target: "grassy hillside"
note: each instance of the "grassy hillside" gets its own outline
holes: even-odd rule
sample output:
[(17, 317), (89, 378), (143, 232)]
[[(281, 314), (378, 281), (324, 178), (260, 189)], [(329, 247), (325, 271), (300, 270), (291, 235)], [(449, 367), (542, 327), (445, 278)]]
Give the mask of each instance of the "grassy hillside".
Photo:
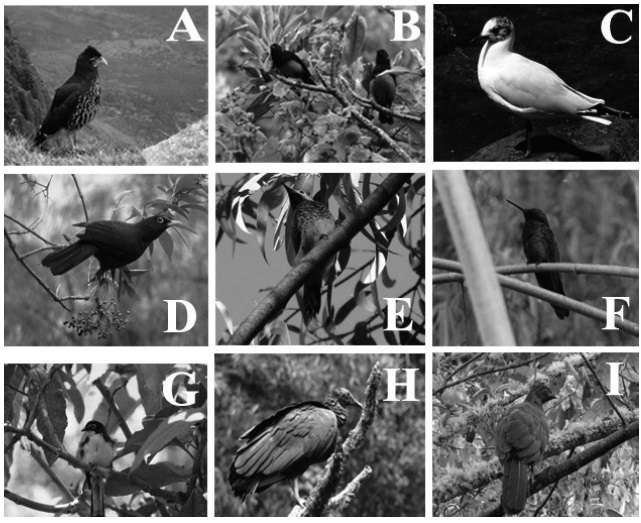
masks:
[(72, 74), (77, 56), (88, 45), (94, 45), (109, 62), (109, 66), (100, 69), (103, 100), (96, 121), (102, 125), (117, 129), (122, 136), (116, 140), (119, 147), (126, 143), (130, 147), (146, 147), (157, 143), (205, 116), (208, 112), (207, 103), (207, 9), (203, 7), (189, 7), (189, 12), (204, 42), (166, 42), (181, 15), (183, 7), (70, 6), (40, 7), (5, 6), (5, 12), (14, 35), (26, 49), (51, 95)]

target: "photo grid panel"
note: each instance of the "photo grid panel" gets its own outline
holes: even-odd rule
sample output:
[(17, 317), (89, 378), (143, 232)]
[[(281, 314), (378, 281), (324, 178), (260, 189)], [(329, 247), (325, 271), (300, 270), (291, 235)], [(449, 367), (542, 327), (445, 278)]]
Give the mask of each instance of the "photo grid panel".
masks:
[[(5, 517), (262, 517), (639, 517), (638, 371), (639, 353), (639, 4), (420, 4), (292, 4), (141, 1), (134, 5), (44, 5), (31, 0), (5, 3), (3, 372), (5, 399)], [(211, 374), (215, 400), (206, 396)]]

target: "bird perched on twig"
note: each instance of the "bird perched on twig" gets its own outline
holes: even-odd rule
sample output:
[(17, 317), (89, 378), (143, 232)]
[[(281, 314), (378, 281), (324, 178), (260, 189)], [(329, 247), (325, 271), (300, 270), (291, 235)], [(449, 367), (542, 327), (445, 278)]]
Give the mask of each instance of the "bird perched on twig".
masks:
[[(283, 185), (287, 192), (290, 203), (292, 221), (290, 230), (295, 256), (295, 265), (322, 239), (332, 232), (336, 226), (335, 220), (326, 204), (314, 200), (301, 191), (294, 190), (286, 185)], [(304, 286), (301, 312), (306, 325), (319, 313), (321, 304), (321, 290), (324, 276), (333, 263), (334, 257), (330, 257), (306, 280)]]
[[(389, 55), (385, 49), (378, 49), (376, 56), (376, 60), (369, 84), (369, 89), (374, 100), (381, 106), (391, 109), (396, 93), (396, 77), (392, 74), (381, 74), (391, 69), (391, 61)], [(393, 124), (393, 116), (379, 110), (379, 119), (382, 124)]]
[[(554, 234), (549, 225), (546, 215), (540, 209), (525, 209), (509, 200), (505, 200), (523, 212), (525, 222), (522, 232), (522, 247), (528, 263), (558, 263), (560, 259), (558, 248)], [(535, 273), (536, 280), (541, 288), (560, 294), (565, 295), (560, 273), (551, 272), (549, 273)], [(551, 304), (558, 318), (562, 320), (569, 316), (569, 309)]]
[(549, 68), (514, 52), (515, 29), (513, 24), (507, 17), (494, 17), (486, 23), (479, 38), (486, 40), (478, 61), (478, 78), (481, 86), (490, 99), (506, 110), (526, 119), (526, 143), (527, 155), (531, 154), (532, 121), (551, 118), (568, 117), (580, 118), (607, 125), (612, 123), (602, 116), (631, 117), (630, 113), (606, 106), (604, 100), (588, 96), (569, 86)]
[(121, 268), (133, 262), (142, 256), (149, 246), (163, 233), (169, 228), (177, 224), (165, 215), (159, 214), (144, 219), (136, 223), (130, 223), (118, 221), (99, 221), (75, 224), (73, 226), (84, 227), (85, 231), (77, 234), (78, 240), (70, 245), (55, 250), (42, 260), (42, 265), (49, 268), (53, 275), (61, 275), (72, 269), (93, 255), (100, 263), (100, 268), (96, 275), (96, 279), (100, 279), (105, 272)]
[(545, 384), (537, 383), (527, 395), (524, 402), (510, 407), (498, 422), (496, 430), (496, 449), (500, 462), (504, 468), (504, 473), (502, 483), (502, 504), (506, 514), (510, 515), (519, 513), (524, 509), (529, 493), (529, 481), (527, 467), (541, 460), (549, 439), (549, 428), (542, 406), (546, 402), (556, 398)]
[(324, 402), (308, 401), (286, 407), (258, 424), (243, 434), (240, 439), (245, 441), (244, 445), (238, 450), (230, 468), (229, 479), (234, 494), (244, 500), (247, 495), (258, 493), (281, 481), (292, 481), (294, 494), (299, 505), (303, 504), (298, 491), (298, 478), (310, 465), (327, 460), (333, 453), (339, 437), (339, 428), (346, 422), (349, 406), (363, 408), (348, 389), (338, 388), (329, 393)]
[[(95, 467), (110, 468), (115, 457), (116, 453), (116, 443), (111, 438), (107, 432), (105, 427), (101, 422), (94, 420), (90, 420), (82, 430), (83, 434), (77, 450), (77, 457), (81, 462)], [(91, 516), (104, 517), (104, 492), (105, 478), (98, 476), (92, 478), (92, 474), (88, 472), (86, 474), (85, 487), (91, 488)]]
[(89, 46), (77, 57), (74, 73), (63, 85), (56, 90), (51, 106), (34, 140), (34, 145), (38, 147), (42, 146), (48, 137), (63, 129), (73, 132), (83, 127), (94, 118), (100, 103), (101, 93), (98, 72), (98, 68), (101, 64), (108, 65), (106, 60), (93, 46)]
[(300, 79), (303, 83), (311, 85), (316, 85), (312, 78), (308, 69), (303, 60), (294, 53), (283, 49), (280, 45), (275, 43), (270, 46), (271, 56), (274, 68), (281, 74), (288, 78)]

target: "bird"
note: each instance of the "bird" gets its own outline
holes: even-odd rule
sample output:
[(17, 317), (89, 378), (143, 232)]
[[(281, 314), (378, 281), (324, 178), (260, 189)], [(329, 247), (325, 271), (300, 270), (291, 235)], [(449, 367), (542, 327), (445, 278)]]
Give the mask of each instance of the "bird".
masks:
[[(522, 231), (522, 247), (528, 263), (558, 263), (560, 259), (558, 247), (552, 230), (549, 225), (546, 215), (540, 209), (525, 209), (506, 198), (507, 202), (523, 212), (525, 222)], [(554, 272), (547, 273), (535, 273), (536, 280), (541, 288), (560, 294), (565, 295), (560, 273)], [(558, 318), (562, 320), (570, 315), (569, 309), (552, 304), (554, 311)]]
[(282, 481), (292, 482), (294, 495), (298, 504), (303, 505), (298, 489), (298, 477), (302, 475), (310, 465), (327, 460), (334, 452), (339, 436), (339, 429), (346, 422), (349, 406), (363, 408), (350, 391), (344, 388), (337, 388), (330, 392), (323, 402), (307, 401), (285, 407), (245, 432), (239, 439), (246, 441), (238, 450), (230, 467), (229, 480), (234, 494), (243, 500), (249, 495), (262, 492), (271, 486)]
[[(116, 442), (109, 436), (104, 425), (100, 422), (95, 420), (90, 420), (82, 430), (83, 434), (79, 443), (76, 456), (81, 462), (94, 467), (110, 468), (115, 457), (116, 453)], [(86, 477), (85, 486), (91, 490), (91, 515), (94, 516), (104, 517), (104, 478), (96, 477), (92, 482), (92, 473), (86, 472)]]
[[(295, 190), (284, 184), (290, 204), (292, 222), (290, 227), (292, 243), (295, 254), (294, 264), (298, 265), (303, 257), (322, 239), (327, 237), (334, 229), (336, 225), (335, 220), (326, 204), (314, 200), (301, 191)], [(333, 264), (335, 257), (330, 257), (304, 282), (301, 313), (306, 326), (319, 313), (321, 304), (321, 290), (324, 276)]]
[(478, 66), (478, 78), (481, 86), (491, 100), (510, 112), (526, 119), (526, 153), (528, 157), (532, 152), (531, 142), (532, 120), (565, 117), (581, 118), (605, 125), (612, 123), (602, 116), (632, 117), (630, 113), (606, 106), (604, 100), (588, 96), (569, 86), (555, 73), (547, 67), (514, 52), (515, 30), (513, 23), (505, 16), (491, 18), (487, 22), (478, 38), (486, 40), (479, 57)]
[(274, 68), (281, 74), (288, 78), (300, 79), (304, 83), (310, 85), (316, 85), (312, 78), (308, 69), (303, 60), (294, 53), (283, 49), (279, 44), (274, 43), (270, 46), (271, 56)]
[[(385, 49), (378, 49), (376, 56), (376, 60), (369, 85), (370, 92), (374, 100), (381, 106), (391, 109), (396, 93), (396, 77), (392, 74), (388, 74), (380, 75), (386, 71), (391, 70), (391, 63), (389, 55)], [(379, 121), (384, 124), (393, 124), (393, 118), (391, 114), (379, 110)]]
[(98, 68), (101, 64), (108, 65), (107, 61), (95, 47), (89, 46), (77, 57), (74, 73), (65, 83), (56, 90), (49, 110), (34, 140), (34, 146), (41, 147), (49, 137), (63, 129), (72, 132), (82, 128), (95, 117), (101, 98), (101, 92), (98, 72)]
[(502, 503), (505, 513), (510, 515), (519, 513), (524, 509), (529, 492), (529, 483), (527, 466), (532, 467), (534, 463), (541, 461), (549, 439), (549, 426), (542, 405), (556, 397), (544, 383), (536, 383), (526, 397), (524, 402), (511, 406), (500, 419), (496, 428), (496, 451), (500, 462), (503, 467), (502, 494)]
[(104, 273), (122, 268), (140, 258), (151, 244), (165, 231), (178, 223), (162, 214), (158, 214), (143, 219), (136, 223), (109, 220), (79, 223), (73, 226), (84, 227), (84, 231), (77, 234), (78, 240), (68, 246), (56, 249), (42, 260), (42, 265), (49, 268), (53, 275), (59, 275), (64, 274), (92, 256), (99, 261), (100, 267), (95, 277), (100, 280)]

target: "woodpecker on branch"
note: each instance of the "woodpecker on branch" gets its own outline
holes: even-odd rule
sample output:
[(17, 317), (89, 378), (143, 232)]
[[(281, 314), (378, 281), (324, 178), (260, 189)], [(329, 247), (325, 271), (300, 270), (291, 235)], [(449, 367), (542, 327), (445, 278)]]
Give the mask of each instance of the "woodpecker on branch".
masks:
[[(334, 230), (336, 225), (335, 220), (326, 204), (314, 200), (301, 191), (294, 190), (286, 185), (283, 185), (287, 192), (291, 208), (291, 237), (295, 254), (294, 265), (298, 265), (303, 257), (321, 240)], [(301, 312), (306, 325), (319, 313), (321, 302), (321, 289), (324, 276), (331, 267), (334, 260), (333, 255), (323, 263), (307, 280), (304, 285)]]

